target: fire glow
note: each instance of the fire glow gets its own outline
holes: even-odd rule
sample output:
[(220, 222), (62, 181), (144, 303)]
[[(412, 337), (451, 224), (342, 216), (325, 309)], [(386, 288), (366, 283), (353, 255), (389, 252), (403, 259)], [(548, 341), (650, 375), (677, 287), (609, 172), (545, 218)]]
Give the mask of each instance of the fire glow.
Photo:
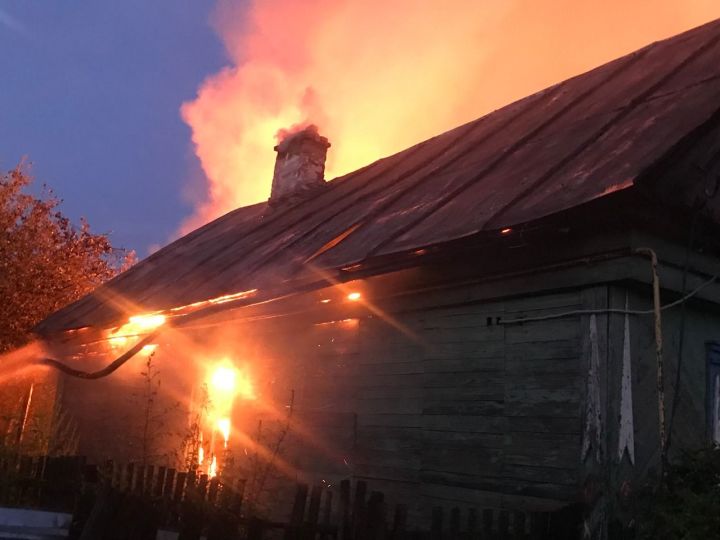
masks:
[(181, 228), (186, 232), (223, 213), (268, 197), (275, 156), (269, 149), (280, 129), (315, 123), (334, 145), (327, 162), (327, 178), (342, 174), (470, 120), (517, 99), (645, 45), (718, 17), (716, 0), (654, 0), (650, 16), (647, 2), (578, 2), (574, 0), (491, 2), (452, 0), (445, 2), (354, 0), (344, 2), (276, 0), (241, 2), (219, 0), (213, 21), (233, 64), (205, 80), (194, 101), (183, 104), (182, 117), (192, 130), (193, 143), (208, 181), (207, 199)]
[[(203, 448), (202, 437), (200, 441), (201, 451), (198, 462), (200, 466), (206, 465), (208, 476), (214, 476), (218, 474), (222, 463), (218, 461), (218, 456), (227, 451), (232, 430), (232, 418), (234, 402), (238, 399), (255, 400), (256, 396), (252, 380), (247, 372), (239, 369), (227, 358), (209, 368), (206, 380), (210, 410), (207, 427), (211, 434), (207, 451)], [(222, 437), (222, 443), (218, 442)]]
[[(167, 319), (163, 314), (147, 314), (143, 315), (131, 316), (126, 323), (118, 328), (110, 334), (109, 341), (111, 347), (116, 348), (127, 346), (129, 338), (136, 337), (149, 332), (165, 324)], [(155, 345), (150, 344), (143, 348), (143, 352), (148, 354), (154, 351)]]

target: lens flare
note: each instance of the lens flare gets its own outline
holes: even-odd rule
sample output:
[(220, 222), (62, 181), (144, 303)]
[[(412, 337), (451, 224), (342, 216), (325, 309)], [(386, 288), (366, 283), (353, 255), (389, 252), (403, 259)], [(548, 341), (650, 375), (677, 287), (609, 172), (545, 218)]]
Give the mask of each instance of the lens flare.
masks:
[(226, 366), (218, 366), (214, 371), (211, 377), (211, 386), (214, 394), (222, 394), (231, 395), (235, 393), (235, 386), (236, 371), (234, 368)]
[[(133, 338), (146, 333), (163, 325), (167, 320), (165, 316), (161, 314), (144, 314), (130, 317), (126, 323), (110, 333), (109, 340), (111, 348), (119, 348), (126, 347), (130, 343), (129, 338)], [(148, 354), (154, 350), (152, 345), (148, 345), (143, 348), (143, 352)]]
[(148, 314), (144, 315), (133, 316), (129, 318), (129, 324), (134, 326), (135, 328), (145, 330), (151, 330), (163, 325), (166, 321), (166, 317), (161, 314)]

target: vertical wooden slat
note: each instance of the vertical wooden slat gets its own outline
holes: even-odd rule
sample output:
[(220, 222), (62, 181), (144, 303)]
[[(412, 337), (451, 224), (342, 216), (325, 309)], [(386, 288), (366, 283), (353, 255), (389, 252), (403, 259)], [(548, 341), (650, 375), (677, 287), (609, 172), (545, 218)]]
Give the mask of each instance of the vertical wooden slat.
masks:
[[(231, 485), (221, 482), (219, 478), (215, 476), (210, 483), (208, 495), (208, 501), (214, 506), (207, 533), (207, 540), (223, 540), (237, 538), (238, 523), (242, 504), (242, 494), (245, 486), (240, 485), (239, 490), (233, 489)], [(233, 499), (235, 497), (240, 497), (236, 503)]]
[(186, 473), (186, 493), (193, 493), (197, 486), (197, 474), (195, 470), (191, 470)]
[(478, 521), (477, 510), (474, 508), (470, 508), (468, 511), (467, 526), (467, 536), (466, 534), (468, 540), (474, 540), (477, 535), (477, 527)]
[(123, 486), (124, 478), (124, 469), (123, 464), (119, 463), (115, 463), (113, 467), (113, 473), (112, 486), (119, 491), (121, 491)]
[(18, 503), (21, 504), (26, 498), (31, 489), (30, 489), (33, 472), (33, 460), (31, 456), (21, 456), (18, 471), (18, 476), (21, 484), (18, 487)]
[(493, 509), (485, 509), (482, 513), (482, 528), (483, 534), (482, 538), (487, 539), (491, 539), (493, 531)]
[(332, 517), (333, 496), (333, 492), (328, 489), (323, 490), (324, 495), (323, 516), (322, 521), (323, 531), (321, 535), (321, 540), (326, 540), (328, 536), (327, 531), (330, 529)]
[(153, 495), (153, 483), (155, 475), (155, 467), (152, 465), (147, 465), (145, 472), (145, 477), (143, 494)]
[(311, 490), (310, 501), (308, 509), (308, 513), (307, 522), (314, 526), (318, 524), (319, 517), (321, 498), (323, 487), (321, 486), (314, 486)]
[(179, 502), (183, 500), (183, 496), (187, 479), (187, 473), (181, 472), (176, 475), (176, 482), (174, 487), (173, 498), (174, 502)]
[(460, 510), (457, 506), (451, 509), (450, 519), (449, 536), (451, 540), (457, 540), (459, 535), (460, 525)]
[(355, 494), (353, 503), (352, 522), (352, 530), (351, 537), (356, 540), (360, 539), (362, 534), (365, 530), (366, 526), (365, 520), (366, 508), (366, 503), (365, 499), (367, 491), (367, 485), (365, 481), (357, 481), (355, 488)]
[(142, 464), (138, 464), (136, 468), (136, 476), (134, 489), (130, 490), (134, 493), (142, 494), (144, 492), (145, 476), (145, 471), (146, 467)]
[(125, 468), (125, 477), (124, 484), (120, 487), (121, 491), (129, 492), (133, 492), (133, 487), (135, 467), (133, 463), (128, 463)]
[(247, 531), (247, 540), (262, 540), (263, 532), (262, 521), (256, 518), (251, 518), (248, 524)]
[(40, 456), (36, 465), (35, 473), (36, 489), (34, 495), (38, 500), (42, 500), (43, 482), (47, 460), (47, 456)]
[(506, 510), (502, 510), (499, 512), (498, 523), (498, 528), (499, 532), (498, 536), (500, 540), (509, 540), (509, 512)]
[(403, 540), (405, 537), (405, 532), (407, 525), (407, 506), (403, 504), (396, 505), (393, 519), (392, 534), (392, 540)]
[(384, 535), (386, 528), (386, 522), (384, 496), (382, 492), (376, 491), (372, 491), (368, 502), (367, 519), (367, 524), (366, 528), (368, 540), (383, 540)]
[(300, 535), (300, 531), (304, 520), (305, 510), (308, 494), (308, 484), (299, 483), (297, 486), (289, 523), (285, 535), (286, 540), (297, 540)]
[(173, 496), (174, 480), (175, 482), (176, 472), (174, 468), (170, 468), (166, 471), (163, 490), (162, 494), (166, 497), (169, 498)]
[(229, 507), (230, 511), (236, 515), (236, 516), (240, 516), (244, 499), (244, 494), (246, 483), (245, 479), (240, 479), (236, 482), (235, 489), (226, 494), (228, 495)]
[(522, 540), (526, 538), (526, 516), (524, 512), (515, 512), (513, 518), (513, 528), (514, 536), (515, 540)]
[(151, 494), (156, 497), (161, 497), (163, 494), (167, 469), (165, 466), (160, 466), (158, 469), (157, 474), (155, 479), (154, 488)]
[(443, 518), (443, 508), (438, 506), (432, 508), (431, 525), (431, 540), (442, 540)]
[(319, 517), (321, 499), (323, 488), (322, 486), (312, 486), (308, 508), (307, 519), (303, 529), (304, 529), (304, 534), (302, 535), (305, 540), (314, 540), (316, 536)]
[(208, 475), (203, 473), (200, 477), (197, 487), (197, 493), (199, 501), (205, 501), (207, 493)]
[(340, 517), (341, 521), (340, 528), (340, 540), (352, 540), (350, 539), (352, 532), (351, 513), (351, 502), (350, 498), (351, 494), (351, 485), (349, 480), (342, 480), (340, 486)]
[(213, 505), (213, 506), (217, 504), (218, 495), (220, 482), (219, 478), (216, 476), (210, 481), (208, 491), (207, 500), (209, 504)]
[(114, 486), (115, 464), (113, 460), (109, 459), (105, 461), (105, 462), (102, 468), (102, 473), (103, 479), (106, 484), (110, 486)]
[(531, 540), (544, 540), (546, 537), (546, 533), (548, 528), (549, 514), (542, 512), (533, 512), (531, 515)]

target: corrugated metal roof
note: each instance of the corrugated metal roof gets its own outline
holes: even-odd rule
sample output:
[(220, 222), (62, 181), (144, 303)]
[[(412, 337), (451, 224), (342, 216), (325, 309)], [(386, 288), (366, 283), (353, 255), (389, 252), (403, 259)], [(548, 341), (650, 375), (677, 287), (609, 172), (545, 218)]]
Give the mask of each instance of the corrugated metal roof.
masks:
[(307, 275), (309, 268), (338, 269), (378, 256), (402, 252), (535, 220), (634, 185), (637, 179), (689, 134), (708, 121), (720, 108), (720, 19), (670, 39), (662, 41), (538, 93), (331, 182), (323, 192), (289, 207), (271, 208), (265, 203), (237, 209), (163, 248), (94, 293), (48, 317), (36, 330), (48, 333), (82, 326), (111, 326), (134, 312), (162, 310), (236, 292), (281, 283), (290, 291), (294, 281)]

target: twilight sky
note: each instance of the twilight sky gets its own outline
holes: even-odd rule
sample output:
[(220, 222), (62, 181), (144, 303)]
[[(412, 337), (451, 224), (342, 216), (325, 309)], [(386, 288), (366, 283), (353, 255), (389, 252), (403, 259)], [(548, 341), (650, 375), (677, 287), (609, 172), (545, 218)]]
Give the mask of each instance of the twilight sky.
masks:
[(209, 0), (0, 0), (0, 169), (9, 170), (27, 155), (37, 182), (48, 184), (64, 201), (62, 210), (76, 221), (81, 215), (87, 218), (95, 232), (109, 232), (115, 244), (136, 249), (141, 258), (151, 244), (164, 244), (192, 208), (182, 193), (203, 182), (199, 166), (192, 150), (189, 129), (179, 116), (181, 102), (192, 99), (204, 78), (227, 63), (223, 46), (207, 19), (215, 1)]
[(0, 169), (7, 171), (28, 155), (36, 181), (48, 184), (65, 201), (61, 209), (75, 221), (86, 216), (94, 231), (110, 233), (113, 244), (135, 249), (140, 257), (168, 240), (232, 209), (267, 198), (272, 175), (274, 135), (282, 128), (313, 121), (333, 144), (328, 157), (327, 178), (342, 174), (650, 43), (720, 17), (720, 0), (392, 0), (34, 0), (0, 0)]

